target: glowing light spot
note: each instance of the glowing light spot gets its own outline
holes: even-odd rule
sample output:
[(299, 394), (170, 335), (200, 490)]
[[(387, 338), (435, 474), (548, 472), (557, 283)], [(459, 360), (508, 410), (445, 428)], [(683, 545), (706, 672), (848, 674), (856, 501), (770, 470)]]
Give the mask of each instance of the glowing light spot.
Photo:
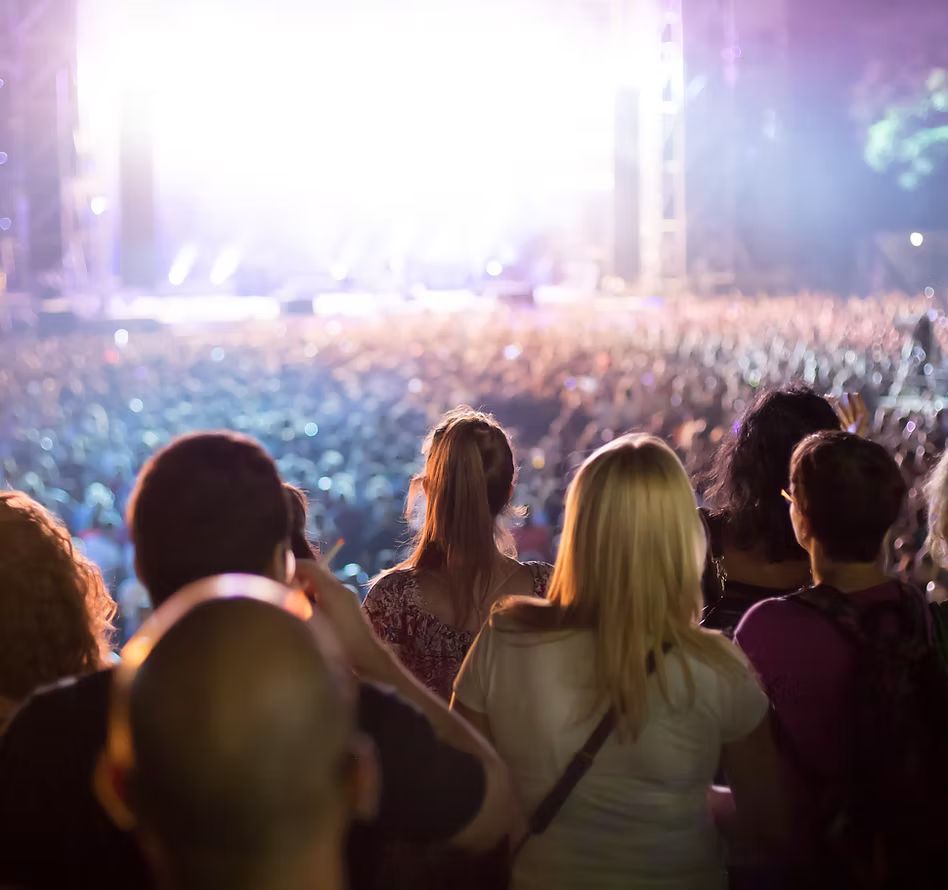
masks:
[(503, 266), (501, 262), (497, 260), (489, 260), (485, 266), (485, 270), (488, 276), (493, 277), (499, 277), (503, 272)]
[(304, 432), (306, 436), (310, 437), (314, 437), (319, 433), (319, 428), (317, 424), (312, 422), (310, 422), (304, 425)]
[(226, 354), (224, 349), (218, 346), (213, 348), (210, 354), (212, 361), (216, 362), (220, 362), (224, 359)]
[(935, 293), (934, 288), (929, 286), (924, 289), (924, 293), (925, 297), (930, 299), (934, 297)]
[(168, 281), (173, 286), (180, 286), (187, 278), (190, 273), (197, 258), (197, 251), (195, 247), (190, 244), (181, 248), (176, 255), (168, 275)]
[(90, 209), (94, 216), (101, 216), (107, 210), (108, 204), (107, 199), (103, 196), (95, 196), (90, 201)]
[(42, 437), (40, 440), (40, 447), (45, 451), (51, 451), (53, 447), (53, 440), (49, 437)]
[(317, 487), (322, 491), (329, 491), (332, 486), (332, 480), (329, 476), (324, 476), (319, 479), (317, 483)]
[(235, 247), (228, 247), (221, 252), (215, 261), (210, 274), (210, 281), (212, 285), (219, 286), (225, 283), (236, 271), (239, 265), (240, 259), (240, 253)]
[(917, 248), (922, 246), (924, 242), (924, 235), (919, 232), (912, 232), (909, 237), (911, 245)]
[(503, 351), (504, 358), (510, 361), (517, 359), (522, 353), (522, 347), (518, 344), (514, 343), (506, 346)]
[(141, 413), (143, 409), (143, 403), (141, 399), (137, 398), (130, 399), (129, 406), (130, 410), (134, 413)]
[(417, 377), (411, 379), (408, 384), (408, 390), (412, 393), (416, 394), (421, 392), (423, 388), (422, 381)]

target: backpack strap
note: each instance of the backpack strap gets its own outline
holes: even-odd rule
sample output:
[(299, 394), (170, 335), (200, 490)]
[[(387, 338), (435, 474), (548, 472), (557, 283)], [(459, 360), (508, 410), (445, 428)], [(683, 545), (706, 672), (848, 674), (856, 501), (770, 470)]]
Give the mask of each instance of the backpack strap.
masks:
[[(590, 768), (603, 745), (614, 729), (617, 715), (614, 708), (610, 707), (597, 724), (584, 744), (574, 755), (560, 777), (534, 810), (528, 822), (528, 832), (512, 850), (510, 860), (514, 860), (531, 837), (545, 832), (576, 786)], [(646, 665), (647, 675), (651, 675), (656, 667), (654, 652), (649, 652)], [(667, 642), (663, 647), (663, 652), (667, 652), (671, 647)]]

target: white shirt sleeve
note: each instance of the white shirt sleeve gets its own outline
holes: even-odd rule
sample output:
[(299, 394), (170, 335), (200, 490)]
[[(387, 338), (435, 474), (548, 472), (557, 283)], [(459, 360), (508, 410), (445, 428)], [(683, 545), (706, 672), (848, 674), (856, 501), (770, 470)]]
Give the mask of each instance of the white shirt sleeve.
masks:
[(720, 728), (722, 744), (728, 744), (746, 736), (760, 725), (769, 708), (769, 701), (752, 670), (743, 657), (744, 665), (740, 671), (720, 674)]
[(494, 632), (488, 622), (482, 629), (472, 644), (459, 670), (454, 682), (454, 692), (458, 700), (469, 709), (481, 713), (487, 713), (488, 681), (492, 658)]

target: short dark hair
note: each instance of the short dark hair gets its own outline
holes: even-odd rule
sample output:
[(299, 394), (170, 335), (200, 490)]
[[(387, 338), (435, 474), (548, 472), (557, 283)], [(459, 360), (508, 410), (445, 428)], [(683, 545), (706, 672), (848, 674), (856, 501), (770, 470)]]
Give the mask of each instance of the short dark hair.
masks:
[(319, 555), (319, 547), (309, 540), (306, 531), (306, 526), (308, 515), (308, 501), (306, 493), (296, 486), (285, 482), (284, 487), (287, 496), (288, 506), (290, 513), (290, 548), (295, 558), (309, 560), (317, 559)]
[(882, 445), (849, 433), (839, 431), (819, 433), (808, 437), (794, 451), (790, 469), (792, 492), (798, 509), (808, 521), (814, 538), (821, 544), (830, 559), (855, 562), (870, 562), (876, 559), (888, 531), (898, 518), (904, 502), (907, 488), (898, 465)]
[(713, 515), (724, 519), (737, 548), (747, 550), (762, 544), (768, 560), (774, 562), (805, 557), (796, 540), (780, 491), (789, 484), (789, 464), (794, 447), (808, 435), (824, 430), (839, 430), (839, 421), (829, 401), (806, 386), (794, 384), (780, 389), (767, 389), (760, 392), (737, 423), (734, 430), (718, 449), (709, 472), (697, 482), (705, 489), (705, 500)]
[(135, 550), (137, 571), (156, 608), (181, 587), (202, 578), (223, 573), (265, 574), (278, 545), (289, 537), (289, 517), (286, 496), (274, 461), (255, 440), (230, 432), (197, 433), (179, 438), (148, 459), (140, 474), (128, 506), (128, 523)]

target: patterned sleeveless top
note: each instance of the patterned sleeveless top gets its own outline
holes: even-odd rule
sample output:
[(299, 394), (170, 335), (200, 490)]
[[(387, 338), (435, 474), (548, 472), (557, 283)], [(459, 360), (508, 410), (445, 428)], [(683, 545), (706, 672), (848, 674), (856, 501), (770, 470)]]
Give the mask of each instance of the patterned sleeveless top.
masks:
[[(447, 701), (450, 697), (454, 679), (477, 633), (458, 629), (446, 624), (425, 609), (419, 601), (417, 571), (408, 569), (393, 571), (381, 577), (370, 589), (363, 603), (363, 607), (377, 635), (390, 646), (404, 665), (426, 686)], [(533, 594), (539, 597), (544, 596), (552, 571), (552, 565), (540, 562), (524, 562), (533, 577)]]

